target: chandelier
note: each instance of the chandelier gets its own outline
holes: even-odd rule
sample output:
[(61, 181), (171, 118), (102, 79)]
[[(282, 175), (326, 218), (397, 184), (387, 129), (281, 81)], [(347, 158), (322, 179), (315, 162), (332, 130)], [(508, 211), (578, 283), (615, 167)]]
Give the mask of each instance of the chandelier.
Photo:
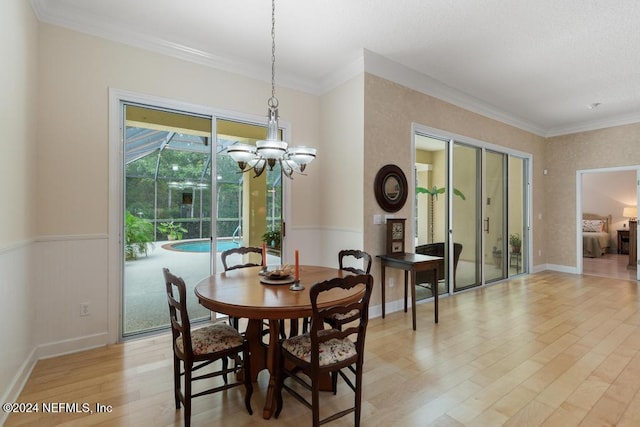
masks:
[(278, 119), (278, 100), (275, 95), (275, 0), (272, 0), (272, 28), (271, 32), (272, 40), (271, 75), (271, 86), (272, 90), (271, 97), (267, 100), (268, 110), (267, 116), (268, 120), (267, 138), (256, 142), (256, 145), (237, 143), (228, 147), (226, 152), (238, 165), (242, 172), (254, 171), (254, 177), (259, 177), (268, 166), (272, 171), (276, 164), (279, 164), (284, 175), (292, 179), (294, 171), (302, 175), (306, 167), (316, 156), (316, 148), (301, 146), (289, 147), (287, 143), (280, 138)]

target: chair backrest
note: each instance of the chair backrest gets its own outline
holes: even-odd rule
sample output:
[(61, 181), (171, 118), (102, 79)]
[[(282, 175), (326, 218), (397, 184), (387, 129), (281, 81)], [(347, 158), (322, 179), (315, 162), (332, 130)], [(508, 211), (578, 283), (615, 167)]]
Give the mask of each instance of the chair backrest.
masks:
[(186, 359), (193, 359), (190, 322), (186, 305), (186, 286), (183, 279), (170, 273), (169, 268), (163, 268), (163, 273), (165, 281), (167, 297), (169, 308), (171, 326), (172, 330), (174, 351), (181, 353), (176, 344), (178, 338), (182, 338), (182, 352), (181, 356)]
[[(315, 284), (310, 288), (310, 297), (313, 311), (310, 333), (313, 369), (317, 369), (319, 364), (319, 344), (334, 338), (341, 339), (356, 334), (355, 342), (357, 355), (350, 358), (352, 363), (363, 355), (366, 328), (368, 323), (368, 309), (373, 286), (373, 277), (368, 274), (335, 278)], [(328, 307), (319, 307), (319, 301), (322, 301), (321, 296), (323, 292), (347, 291), (359, 285), (364, 286), (364, 291), (361, 298), (357, 301), (349, 304), (335, 305)], [(345, 320), (351, 322), (342, 330), (324, 330), (323, 320), (336, 314), (345, 316)]]
[[(223, 265), (224, 271), (255, 266), (260, 266), (263, 264), (262, 253), (262, 249), (258, 247), (239, 247), (226, 250), (221, 253), (221, 260)], [(228, 265), (227, 261), (227, 257), (231, 255), (239, 255), (243, 257), (247, 254), (258, 254), (260, 263), (247, 262), (249, 263), (239, 263), (231, 265)], [(243, 260), (245, 258), (240, 258)]]
[[(444, 242), (436, 242), (438, 243), (433, 243), (421, 245), (415, 248), (415, 253), (419, 254), (435, 256), (441, 257), (445, 257), (445, 246)], [(454, 243), (453, 266), (454, 264), (454, 275), (453, 279), (455, 284), (455, 277), (457, 269), (457, 265), (463, 248), (462, 244), (458, 243)], [(445, 278), (445, 268), (440, 268), (439, 275), (438, 279), (441, 280)], [(430, 274), (425, 273), (425, 277), (431, 277)]]
[[(351, 272), (355, 274), (369, 274), (370, 272), (372, 261), (372, 257), (367, 252), (360, 250), (341, 250), (338, 255), (339, 261), (339, 269), (342, 270)], [(344, 265), (344, 258), (349, 258), (347, 257), (352, 257), (356, 259), (362, 259), (364, 269), (360, 269), (353, 267)]]

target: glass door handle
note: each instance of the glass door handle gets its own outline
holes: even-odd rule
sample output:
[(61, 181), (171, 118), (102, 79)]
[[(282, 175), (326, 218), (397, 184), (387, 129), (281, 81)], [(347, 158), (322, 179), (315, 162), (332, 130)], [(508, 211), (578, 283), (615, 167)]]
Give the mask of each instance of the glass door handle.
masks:
[(485, 225), (484, 230), (487, 233), (489, 233), (490, 223), (490, 219), (488, 218), (484, 220)]

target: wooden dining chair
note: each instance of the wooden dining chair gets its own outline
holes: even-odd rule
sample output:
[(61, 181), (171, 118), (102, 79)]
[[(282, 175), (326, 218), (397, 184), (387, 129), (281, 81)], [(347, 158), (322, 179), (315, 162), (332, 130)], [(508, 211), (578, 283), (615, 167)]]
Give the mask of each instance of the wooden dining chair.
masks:
[[(277, 374), (276, 405), (275, 418), (281, 413), (283, 405), (282, 390), (284, 389), (306, 406), (312, 410), (312, 418), (314, 427), (334, 420), (350, 413), (354, 413), (355, 425), (360, 425), (365, 337), (368, 320), (368, 308), (373, 286), (373, 279), (371, 275), (357, 275), (340, 278), (336, 278), (315, 284), (310, 288), (310, 296), (312, 307), (312, 319), (309, 333), (292, 337), (283, 341), (280, 346), (281, 356)], [(342, 410), (320, 420), (320, 410), (319, 381), (321, 376), (331, 374), (332, 378), (340, 376), (354, 393), (354, 403), (352, 407)], [(323, 308), (319, 307), (318, 302), (323, 292), (347, 291), (359, 285), (364, 285), (364, 291), (361, 298), (357, 302)], [(344, 330), (333, 329), (324, 329), (324, 319), (337, 313), (342, 314), (352, 313), (349, 324)], [(290, 378), (311, 392), (311, 402), (286, 382), (286, 378)], [(354, 381), (342, 371), (349, 367), (353, 367), (355, 378)], [(300, 375), (301, 373), (310, 379), (310, 382)]]
[[(244, 247), (232, 248), (221, 252), (221, 261), (223, 265), (224, 271), (228, 271), (243, 268), (259, 266), (262, 266), (264, 261), (261, 248), (248, 246)], [(239, 319), (229, 315), (229, 323), (237, 330), (239, 330)], [(245, 256), (247, 255), (251, 256), (251, 254), (256, 254), (259, 258), (259, 263), (251, 262), (245, 262)], [(229, 263), (234, 258), (237, 262), (233, 264)], [(257, 259), (254, 255), (253, 259)]]
[[(198, 329), (191, 330), (186, 304), (186, 287), (183, 279), (170, 273), (169, 269), (163, 268), (172, 332), (172, 345), (174, 357), (174, 393), (176, 409), (180, 409), (181, 402), (184, 407), (184, 423), (186, 427), (190, 425), (192, 398), (244, 385), (245, 389), (245, 405), (248, 412), (252, 415), (251, 398), (253, 390), (251, 375), (249, 349), (248, 342), (237, 330), (225, 323), (220, 322)], [(222, 377), (223, 383), (212, 388), (196, 393), (192, 393), (192, 382), (215, 377)], [(217, 361), (221, 361), (221, 369), (209, 369), (204, 373), (194, 376), (194, 372)], [(229, 383), (228, 374), (232, 374), (233, 379), (240, 369), (244, 381), (236, 381)], [(229, 368), (229, 359), (234, 362), (233, 367)], [(182, 389), (182, 382), (184, 382), (184, 393)]]
[[(221, 252), (221, 261), (223, 265), (224, 271), (228, 271), (236, 269), (263, 265), (262, 249), (258, 247), (245, 246), (243, 247), (233, 248)], [(259, 260), (259, 263), (253, 262), (245, 262), (245, 256), (247, 255), (251, 256), (251, 254), (256, 254)], [(234, 264), (229, 264), (227, 260), (228, 257), (233, 257), (239, 255), (241, 261)], [(255, 255), (253, 258), (256, 259)]]
[[(348, 250), (342, 250), (338, 252), (339, 269), (342, 270), (351, 272), (355, 274), (369, 274), (371, 269), (372, 262), (372, 258), (370, 254), (364, 251), (360, 250), (354, 250), (350, 249)], [(364, 268), (359, 268), (351, 266), (347, 266), (347, 261), (353, 261), (362, 260), (362, 267)]]
[[(370, 254), (361, 250), (345, 249), (347, 250), (340, 250), (338, 254), (338, 259), (339, 269), (345, 271), (355, 274), (369, 274), (372, 263), (372, 258)], [(324, 320), (334, 328), (340, 329), (341, 327), (349, 316), (345, 316), (337, 314)], [(302, 329), (303, 333), (307, 332), (311, 318), (304, 318)], [(363, 268), (359, 268), (352, 266), (361, 259)]]

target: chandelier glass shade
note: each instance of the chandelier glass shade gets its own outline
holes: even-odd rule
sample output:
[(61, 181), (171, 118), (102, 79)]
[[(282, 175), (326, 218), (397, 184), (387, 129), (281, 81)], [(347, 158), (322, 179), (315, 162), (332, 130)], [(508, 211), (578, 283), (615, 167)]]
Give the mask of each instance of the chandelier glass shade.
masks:
[(301, 146), (289, 147), (288, 143), (281, 140), (278, 121), (278, 100), (275, 96), (275, 0), (272, 0), (272, 62), (272, 76), (271, 80), (272, 94), (268, 101), (268, 111), (267, 116), (268, 120), (267, 135), (266, 139), (257, 141), (255, 146), (247, 144), (237, 143), (228, 147), (226, 152), (238, 165), (242, 172), (254, 171), (256, 177), (261, 175), (268, 165), (271, 171), (278, 163), (284, 175), (292, 179), (294, 173), (303, 174), (306, 167), (316, 156), (316, 148)]

